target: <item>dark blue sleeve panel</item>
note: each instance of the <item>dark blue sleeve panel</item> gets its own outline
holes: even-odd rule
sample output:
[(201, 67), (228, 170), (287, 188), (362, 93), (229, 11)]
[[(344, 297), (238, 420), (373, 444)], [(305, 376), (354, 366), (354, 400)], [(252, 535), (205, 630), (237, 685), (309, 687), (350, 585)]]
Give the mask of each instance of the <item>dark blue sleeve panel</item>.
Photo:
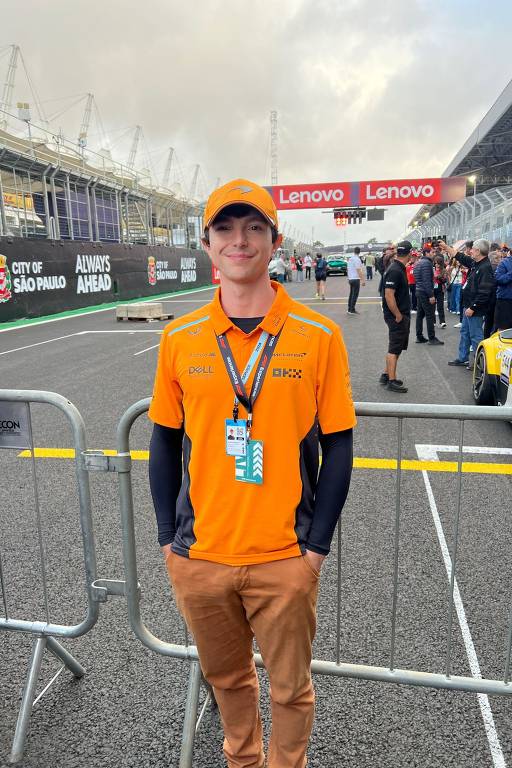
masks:
[(176, 502), (182, 482), (182, 445), (184, 430), (171, 428), (155, 424), (153, 430), (150, 443), (149, 474), (150, 486), (157, 520), (158, 532), (158, 541), (160, 546), (172, 543), (174, 539), (176, 528)]
[(323, 435), (319, 434), (322, 451), (322, 462), (315, 495), (315, 502), (312, 525), (306, 545), (306, 549), (321, 555), (328, 555), (336, 526), (346, 500), (350, 485), (353, 461), (353, 429)]

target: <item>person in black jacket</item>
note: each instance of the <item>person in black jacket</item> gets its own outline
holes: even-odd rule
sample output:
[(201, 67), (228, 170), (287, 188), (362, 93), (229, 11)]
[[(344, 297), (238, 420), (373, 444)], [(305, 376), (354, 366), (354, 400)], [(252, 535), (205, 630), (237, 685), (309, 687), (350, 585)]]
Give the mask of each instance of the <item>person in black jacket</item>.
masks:
[[(489, 242), (483, 239), (475, 240), (470, 257), (440, 241), (441, 249), (453, 257), (461, 264), (469, 269), (466, 282), (462, 291), (462, 299), (464, 310), (458, 354), (456, 359), (449, 361), (449, 365), (460, 366), (464, 365), (472, 371), (475, 353), (479, 343), (484, 338), (483, 327), (484, 318), (489, 312), (495, 296), (495, 280), (491, 264), (488, 257), (489, 253)], [(470, 358), (470, 348), (472, 353)]]
[[(443, 345), (444, 343), (435, 336), (435, 307), (436, 301), (434, 293), (434, 271), (432, 261), (434, 254), (431, 248), (424, 248), (422, 257), (415, 263), (413, 273), (416, 284), (417, 313), (416, 318), (416, 343), (428, 343), (432, 345)], [(423, 319), (426, 318), (428, 340), (423, 336)]]

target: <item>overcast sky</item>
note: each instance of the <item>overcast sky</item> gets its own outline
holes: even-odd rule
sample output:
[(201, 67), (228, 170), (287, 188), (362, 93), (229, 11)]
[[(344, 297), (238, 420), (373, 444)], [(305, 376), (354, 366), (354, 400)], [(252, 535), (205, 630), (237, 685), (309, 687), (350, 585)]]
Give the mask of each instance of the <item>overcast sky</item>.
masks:
[[(126, 162), (134, 126), (141, 123), (146, 138), (137, 163), (163, 173), (168, 146), (176, 149), (175, 175), (189, 186), (195, 162), (201, 164), (201, 187), (212, 187), (218, 177), (223, 181), (239, 176), (270, 184), (270, 110), (278, 110), (278, 170), (279, 184), (439, 176), (512, 77), (510, 46), (512, 3), (508, 0), (434, 0), (166, 0), (27, 0), (1, 4), (0, 48), (17, 42), (47, 113), (59, 111), (90, 90), (94, 93), (114, 156)], [(344, 240), (331, 215), (304, 211), (280, 215), (282, 223), (316, 239), (332, 245)], [(348, 242), (399, 237), (416, 208), (399, 206), (387, 211), (385, 222), (347, 227)], [(78, 133), (84, 102), (66, 112), (52, 124), (70, 137)], [(20, 68), (13, 100), (33, 101)], [(103, 141), (94, 122), (89, 143), (97, 149)], [(7, 57), (0, 58), (0, 85), (6, 79)]]

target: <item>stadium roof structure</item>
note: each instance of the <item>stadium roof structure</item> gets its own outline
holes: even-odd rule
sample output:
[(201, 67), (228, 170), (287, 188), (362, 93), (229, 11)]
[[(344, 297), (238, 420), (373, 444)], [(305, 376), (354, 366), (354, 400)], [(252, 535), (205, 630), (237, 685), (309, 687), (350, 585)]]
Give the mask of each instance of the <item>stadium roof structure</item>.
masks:
[[(463, 176), (476, 176), (475, 183), (468, 182), (468, 194), (479, 193), (495, 187), (512, 183), (512, 79), (455, 156), (443, 173), (442, 177)], [(422, 218), (427, 211), (431, 217), (445, 208), (447, 203), (430, 206), (423, 206), (411, 220), (410, 224)]]

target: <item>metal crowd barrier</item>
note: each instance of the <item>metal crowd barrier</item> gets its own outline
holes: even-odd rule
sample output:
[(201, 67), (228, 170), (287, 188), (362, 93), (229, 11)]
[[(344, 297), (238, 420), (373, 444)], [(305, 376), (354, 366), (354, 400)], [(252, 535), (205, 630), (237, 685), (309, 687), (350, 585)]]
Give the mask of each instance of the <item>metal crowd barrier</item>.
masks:
[[(356, 412), (359, 417), (397, 418), (397, 461), (394, 536), (394, 561), (389, 666), (383, 667), (341, 662), (341, 530), (338, 525), (337, 617), (336, 622), (336, 661), (312, 660), (312, 674), (333, 676), (488, 694), (511, 695), (510, 666), (512, 643), (512, 610), (509, 617), (508, 638), (503, 678), (499, 680), (452, 675), (452, 633), (458, 538), (459, 537), (464, 427), (465, 420), (512, 421), (512, 408), (465, 406), (373, 403), (356, 403)], [(399, 553), (401, 510), (402, 440), (404, 419), (430, 419), (459, 421), (458, 456), (458, 491), (453, 540), (447, 623), (446, 663), (444, 672), (436, 673), (396, 668), (395, 662), (396, 623), (399, 583)], [(188, 660), (190, 664), (189, 680), (179, 768), (192, 768), (194, 738), (201, 722), (211, 694), (207, 696), (199, 713), (201, 674), (196, 646), (188, 644), (188, 636), (184, 646), (162, 641), (150, 632), (141, 620), (139, 605), (140, 597), (137, 575), (137, 566), (134, 527), (134, 511), (130, 471), (130, 430), (137, 418), (149, 409), (150, 399), (145, 399), (136, 403), (125, 412), (118, 426), (117, 439), (118, 460), (123, 468), (118, 468), (123, 538), (123, 546), (129, 619), (132, 630), (147, 648), (166, 656)], [(261, 656), (255, 653), (256, 667), (263, 667)]]
[[(335, 661), (314, 659), (312, 663), (312, 674), (317, 674), (487, 694), (511, 695), (510, 666), (512, 646), (512, 610), (509, 620), (503, 679), (493, 679), (452, 675), (452, 632), (460, 514), (464, 425), (466, 420), (512, 421), (512, 408), (374, 403), (357, 403), (356, 410), (359, 417), (397, 418), (397, 460), (394, 535), (394, 560), (389, 665), (384, 667), (345, 663), (341, 659), (341, 532), (338, 526), (338, 557), (336, 643)], [(189, 643), (186, 627), (183, 645), (163, 641), (150, 632), (141, 619), (140, 606), (140, 586), (138, 581), (131, 471), (130, 432), (135, 420), (148, 410), (150, 399), (144, 399), (131, 406), (120, 419), (117, 434), (117, 456), (108, 456), (99, 451), (86, 451), (84, 424), (78, 411), (69, 401), (57, 394), (34, 391), (0, 390), (0, 409), (20, 407), (25, 413), (27, 438), (18, 445), (2, 445), (2, 432), (0, 428), (0, 447), (27, 447), (31, 449), (38, 531), (46, 605), (43, 534), (39, 512), (36, 474), (30, 416), (30, 403), (44, 403), (56, 406), (65, 413), (73, 429), (75, 452), (75, 464), (78, 487), (88, 605), (87, 615), (81, 623), (73, 626), (52, 624), (47, 611), (46, 622), (9, 619), (7, 582), (2, 567), (0, 538), (0, 581), (5, 618), (0, 617), (0, 628), (34, 634), (34, 645), (10, 759), (14, 763), (21, 759), (43, 653), (46, 647), (63, 661), (76, 677), (81, 677), (85, 671), (54, 637), (78, 637), (91, 629), (97, 620), (99, 603), (107, 600), (108, 595), (126, 597), (130, 628), (146, 647), (162, 655), (188, 661), (190, 666), (179, 768), (192, 768), (194, 738), (210, 702), (214, 706), (213, 693), (207, 688), (205, 700), (199, 712), (200, 690), (203, 682), (196, 647)], [(402, 438), (404, 419), (437, 419), (459, 421), (458, 458), (458, 494), (453, 537), (447, 622), (446, 663), (443, 672), (427, 672), (396, 668), (395, 661), (396, 619), (399, 588), (399, 566), (401, 510)], [(97, 579), (88, 474), (89, 470), (118, 473), (125, 580)], [(263, 667), (261, 656), (255, 654), (257, 667)]]
[[(32, 635), (34, 639), (10, 756), (10, 762), (17, 762), (22, 758), (44, 652), (46, 648), (64, 664), (45, 688), (43, 693), (47, 691), (64, 668), (68, 668), (77, 679), (85, 675), (85, 669), (61, 644), (56, 638), (76, 638), (88, 632), (97, 621), (99, 608), (93, 585), (96, 579), (96, 561), (91, 509), (89, 478), (81, 455), (86, 451), (85, 427), (81, 415), (73, 404), (59, 394), (38, 391), (0, 390), (0, 448), (15, 450), (30, 449), (31, 457), (35, 514), (40, 562), (40, 573), (46, 621), (12, 618), (10, 608), (9, 580), (2, 563), (2, 550), (0, 537), (0, 586), (4, 615), (0, 617), (0, 630), (16, 631)], [(63, 412), (67, 418), (72, 430), (75, 453), (75, 466), (84, 557), (85, 581), (84, 585), (87, 598), (87, 614), (79, 624), (71, 625), (51, 623), (49, 607), (47, 577), (47, 563), (40, 509), (40, 497), (35, 457), (30, 404), (33, 403), (51, 405)]]

